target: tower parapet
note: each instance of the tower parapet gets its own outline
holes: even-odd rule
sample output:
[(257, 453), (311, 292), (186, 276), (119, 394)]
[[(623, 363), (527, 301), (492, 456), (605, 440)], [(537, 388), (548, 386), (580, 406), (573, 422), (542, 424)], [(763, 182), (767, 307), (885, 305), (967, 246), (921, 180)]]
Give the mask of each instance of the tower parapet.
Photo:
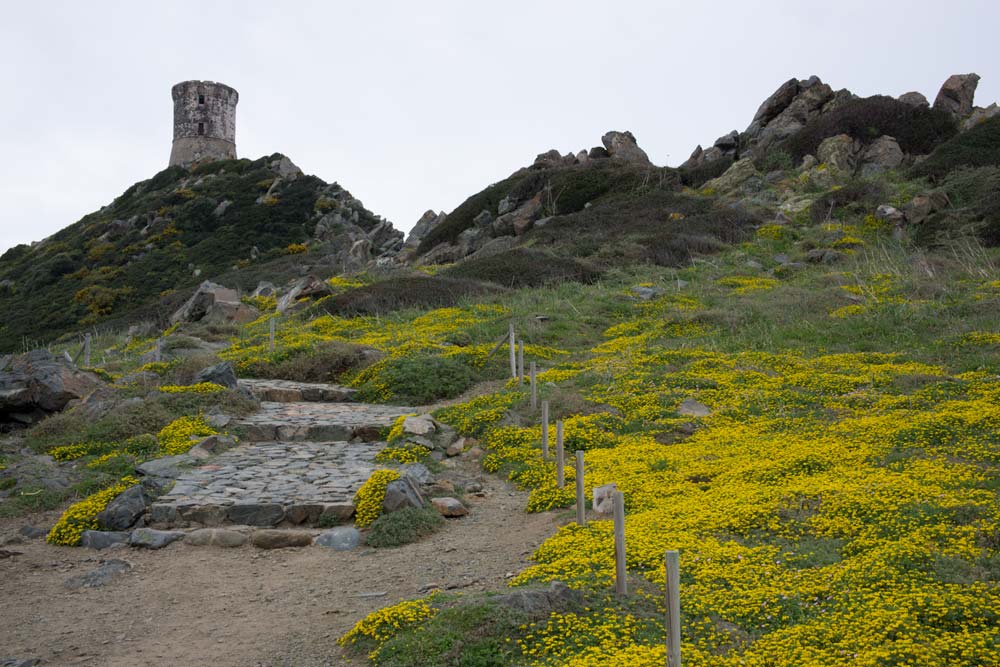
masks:
[(217, 82), (192, 80), (179, 83), (173, 86), (171, 92), (174, 105), (174, 135), (169, 165), (186, 165), (200, 161), (237, 158), (235, 139), (235, 112), (239, 97), (238, 92), (229, 86)]

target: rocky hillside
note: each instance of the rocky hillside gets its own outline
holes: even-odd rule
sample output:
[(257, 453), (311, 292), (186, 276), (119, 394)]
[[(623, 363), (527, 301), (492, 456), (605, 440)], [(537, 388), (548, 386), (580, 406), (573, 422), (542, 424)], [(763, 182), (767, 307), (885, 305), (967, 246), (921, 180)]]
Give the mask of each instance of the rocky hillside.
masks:
[(21, 348), (23, 338), (40, 343), (92, 325), (122, 326), (139, 317), (169, 315), (190, 293), (191, 286), (224, 273), (231, 287), (253, 287), (259, 274), (274, 279), (300, 275), (301, 265), (324, 264), (343, 270), (399, 249), (404, 235), (369, 210), (340, 185), (303, 174), (287, 157), (277, 154), (265, 158), (217, 161), (186, 169), (175, 165), (129, 188), (117, 200), (39, 243), (14, 247), (0, 257), (0, 352)]

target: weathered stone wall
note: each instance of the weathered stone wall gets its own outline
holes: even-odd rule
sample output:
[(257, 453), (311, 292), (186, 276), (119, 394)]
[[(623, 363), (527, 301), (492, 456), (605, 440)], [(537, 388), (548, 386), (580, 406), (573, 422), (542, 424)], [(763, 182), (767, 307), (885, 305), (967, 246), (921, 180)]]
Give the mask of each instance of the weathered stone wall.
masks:
[(209, 81), (184, 81), (172, 87), (172, 96), (174, 104), (174, 136), (169, 165), (184, 165), (203, 160), (236, 158), (235, 131), (235, 111), (239, 96), (236, 90), (223, 84)]

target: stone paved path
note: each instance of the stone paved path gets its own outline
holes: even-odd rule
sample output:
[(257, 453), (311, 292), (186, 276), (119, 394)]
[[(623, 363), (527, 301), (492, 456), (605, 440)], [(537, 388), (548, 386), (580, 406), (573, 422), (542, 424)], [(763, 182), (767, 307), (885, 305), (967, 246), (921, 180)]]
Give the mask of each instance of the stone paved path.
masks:
[(228, 430), (239, 437), (242, 444), (181, 475), (170, 492), (156, 500), (151, 509), (152, 524), (157, 527), (236, 524), (260, 526), (309, 525), (328, 515), (347, 520), (353, 511), (353, 496), (377, 466), (373, 458), (382, 447), (381, 434), (397, 417), (418, 411), (412, 408), (348, 402), (350, 391), (338, 386), (271, 380), (240, 381), (257, 394), (286, 399), (297, 396), (309, 400), (293, 401), (262, 401), (259, 412), (231, 423)]
[(249, 390), (261, 401), (276, 402), (300, 402), (305, 401), (336, 402), (353, 400), (355, 390), (344, 386), (328, 384), (295, 382), (286, 380), (274, 379), (240, 379), (239, 385)]
[(416, 412), (414, 408), (358, 403), (274, 402), (262, 402), (260, 412), (234, 422), (229, 428), (245, 441), (342, 441), (356, 438), (367, 441), (378, 440), (381, 429), (390, 425), (399, 416)]

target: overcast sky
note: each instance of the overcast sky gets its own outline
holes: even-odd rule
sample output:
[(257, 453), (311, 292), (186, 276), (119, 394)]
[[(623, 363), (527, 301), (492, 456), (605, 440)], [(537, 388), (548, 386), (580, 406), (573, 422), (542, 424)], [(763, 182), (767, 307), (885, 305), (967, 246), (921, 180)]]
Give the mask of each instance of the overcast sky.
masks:
[(426, 209), (447, 210), (553, 147), (565, 153), (597, 145), (606, 130), (631, 130), (656, 165), (678, 165), (699, 142), (705, 145), (732, 129), (745, 129), (761, 101), (786, 79), (815, 74), (834, 87), (865, 95), (921, 91), (931, 100), (948, 74), (975, 71), (983, 77), (975, 101), (984, 106), (1000, 98), (1000, 3), (953, 0), (949, 2), (723, 2), (468, 1), (294, 2), (57, 2), (0, 0), (0, 122), (5, 129), (0, 154), (0, 250), (44, 237), (111, 201), (130, 185), (165, 168), (172, 138), (171, 85), (188, 78), (221, 81), (238, 89), (237, 150), (242, 158), (284, 152), (306, 172), (342, 184), (372, 210), (407, 231)]

